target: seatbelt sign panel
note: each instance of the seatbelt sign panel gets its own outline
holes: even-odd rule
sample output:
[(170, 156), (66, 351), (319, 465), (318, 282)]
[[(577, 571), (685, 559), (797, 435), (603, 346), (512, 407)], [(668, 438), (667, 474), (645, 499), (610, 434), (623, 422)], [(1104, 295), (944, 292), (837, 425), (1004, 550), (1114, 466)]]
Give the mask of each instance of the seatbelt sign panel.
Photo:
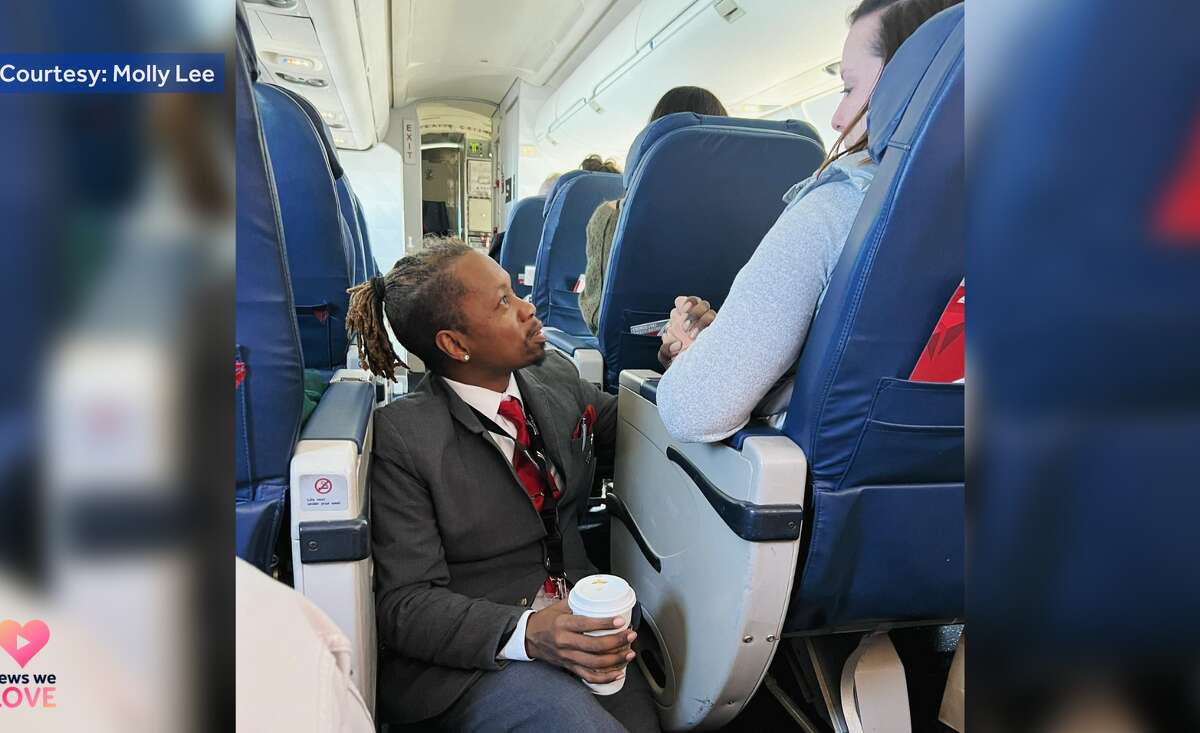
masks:
[(300, 476), (302, 510), (309, 511), (345, 511), (348, 507), (348, 495), (347, 482), (344, 476), (333, 474), (306, 474)]

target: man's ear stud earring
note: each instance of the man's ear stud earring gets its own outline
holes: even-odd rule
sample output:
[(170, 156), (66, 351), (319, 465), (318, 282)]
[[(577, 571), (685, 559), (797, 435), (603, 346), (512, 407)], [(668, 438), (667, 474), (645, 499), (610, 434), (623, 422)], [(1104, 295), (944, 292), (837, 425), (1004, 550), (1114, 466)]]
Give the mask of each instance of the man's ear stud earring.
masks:
[(463, 358), (464, 363), (465, 362), (470, 360), (470, 354), (465, 354)]

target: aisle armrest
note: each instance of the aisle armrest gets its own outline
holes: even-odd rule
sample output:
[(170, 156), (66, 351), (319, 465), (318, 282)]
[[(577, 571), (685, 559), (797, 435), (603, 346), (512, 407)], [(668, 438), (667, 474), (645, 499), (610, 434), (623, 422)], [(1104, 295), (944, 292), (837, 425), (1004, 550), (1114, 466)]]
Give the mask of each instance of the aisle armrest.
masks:
[(370, 375), (360, 370), (341, 370), (335, 375), (302, 432), (293, 455), (290, 468), (291, 538), (294, 587), (329, 615), (352, 643), (351, 673), (365, 700), (373, 709), (375, 677), (375, 629), (372, 593), (373, 566), (370, 555), (369, 496), (368, 482), (373, 435), (372, 416), (376, 401), (376, 386)]
[(369, 382), (345, 379), (339, 380), (339, 376), (349, 370), (340, 370), (324, 393), (301, 433), (300, 440), (349, 440), (354, 442), (359, 452), (363, 450), (366, 434), (375, 400), (375, 386)]
[[(669, 436), (654, 401), (660, 374), (651, 370), (623, 370), (620, 375), (615, 490), (619, 493), (612, 531), (612, 571), (636, 586), (646, 622), (642, 635), (655, 648), (661, 670), (652, 687), (661, 711), (664, 729), (713, 728), (726, 724), (751, 698), (770, 666), (782, 632), (798, 564), (808, 461), (799, 446), (782, 434), (743, 435), (739, 447), (721, 443), (680, 443)], [(707, 643), (699, 647), (690, 642), (702, 635)]]

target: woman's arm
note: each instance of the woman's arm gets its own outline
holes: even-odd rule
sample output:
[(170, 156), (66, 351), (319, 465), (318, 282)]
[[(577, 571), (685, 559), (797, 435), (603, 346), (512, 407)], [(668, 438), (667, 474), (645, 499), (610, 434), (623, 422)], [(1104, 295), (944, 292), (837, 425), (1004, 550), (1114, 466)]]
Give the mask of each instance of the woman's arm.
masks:
[(590, 219), (586, 229), (586, 252), (585, 285), (579, 297), (579, 303), (582, 317), (592, 334), (598, 334), (598, 318), (604, 278), (615, 229), (618, 202), (608, 201), (602, 203), (595, 211)]
[(718, 442), (745, 426), (755, 406), (797, 359), (828, 276), (837, 260), (862, 199), (862, 193), (849, 184), (832, 183), (815, 188), (780, 216), (735, 280), (714, 322), (700, 334), (691, 347), (677, 356), (658, 387), (657, 405), (668, 431), (677, 440), (692, 442)]

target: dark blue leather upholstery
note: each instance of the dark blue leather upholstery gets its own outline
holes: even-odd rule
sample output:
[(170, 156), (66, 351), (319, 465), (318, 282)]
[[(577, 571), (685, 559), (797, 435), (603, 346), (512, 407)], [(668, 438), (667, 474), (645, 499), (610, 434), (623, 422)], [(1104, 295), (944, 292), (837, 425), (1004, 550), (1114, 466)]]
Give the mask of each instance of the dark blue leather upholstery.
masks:
[(547, 197), (533, 196), (520, 200), (514, 205), (505, 229), (505, 236), (501, 247), (500, 264), (511, 275), (513, 291), (522, 299), (532, 292), (532, 283), (520, 284), (517, 279), (523, 274), (526, 267), (534, 264), (541, 238), (544, 221), (544, 209)]
[(371, 249), (369, 233), (365, 220), (365, 217), (362, 205), (357, 195), (351, 192), (354, 204), (354, 208), (368, 269), (368, 278), (380, 274), (380, 269)]
[[(1004, 76), (985, 97), (994, 114), (982, 113), (972, 139), (969, 235), (971, 388), (986, 406), (973, 424), (971, 619), (973, 654), (987, 646), (989, 669), (1037, 670), (1041, 684), (1027, 685), (1028, 674), (996, 675), (986, 694), (1000, 705), (1073, 687), (1100, 677), (1132, 690), (1144, 679), (1191, 679), (1200, 642), (1200, 592), (1195, 519), (1200, 513), (1196, 473), (1200, 419), (1200, 231), (1183, 223), (1198, 210), (1195, 185), (1200, 139), (1200, 45), (1195, 40), (1200, 4), (1066, 2), (1055, 2), (1053, 19), (1021, 33), (1021, 56), (1005, 57)], [(1185, 705), (1173, 704), (1170, 715), (1188, 729), (1200, 728)], [(1166, 226), (1165, 204), (1183, 203), (1179, 225)], [(1139, 145), (1111, 145), (1128, 129), (1139, 130)], [(1105, 114), (1119, 88), (1120, 115)], [(1070, 144), (1046, 132), (1071, 129)], [(1193, 194), (1174, 198), (1185, 191), (1190, 170)]]
[(783, 432), (764, 423), (753, 422), (741, 430), (725, 439), (724, 443), (740, 451), (743, 447), (746, 440), (753, 437), (778, 437), (783, 435)]
[(311, 101), (293, 90), (281, 86), (271, 85), (276, 89), (285, 94), (293, 100), (307, 116), (317, 134), (327, 159), (331, 176), (335, 179), (341, 179), (344, 174), (333, 138), (332, 133), (319, 111)]
[(568, 182), (577, 177), (584, 175), (589, 172), (579, 169), (573, 169), (562, 174), (555, 182), (545, 199), (543, 206), (543, 220), (549, 213), (550, 207), (556, 195)]
[(363, 283), (371, 274), (356, 208), (357, 200), (340, 161), (331, 131), (319, 111), (307, 98), (285, 87), (275, 87), (290, 97), (305, 114), (318, 134), (337, 190), (340, 212), (343, 220), (345, 253), (348, 270), (351, 274), (351, 284)]
[(278, 191), (287, 246), (289, 269), (295, 298), (305, 364), (307, 368), (328, 369), (343, 365), (348, 344), (344, 324), (352, 269), (349, 264), (352, 245), (347, 239), (349, 232), (340, 212), (340, 205), (330, 162), (319, 131), (292, 95), (277, 87), (259, 83), (255, 88)]
[(964, 595), (963, 532), (963, 385), (923, 384), (906, 381), (940, 314), (964, 274), (963, 8), (959, 5), (935, 16), (907, 41), (884, 70), (873, 97), (868, 122), (872, 151), (882, 159), (800, 356), (784, 432), (804, 449), (810, 464), (811, 502), (805, 524), (811, 536), (785, 629), (791, 631), (878, 619), (935, 619), (961, 615)]
[(734, 278), (784, 209), (783, 194), (792, 186), (810, 176), (826, 155), (808, 123), (766, 121), (676, 113), (652, 122), (636, 139), (627, 158), (632, 164), (626, 171), (627, 194), (619, 216), (600, 305), (598, 337), (605, 366), (605, 382), (615, 389), (622, 369), (658, 369), (659, 337), (631, 334), (629, 327), (667, 317), (677, 294), (699, 295), (720, 309)]
[[(624, 174), (626, 187), (630, 187), (644, 156), (663, 138), (676, 130), (702, 125), (708, 127), (730, 127), (789, 132), (809, 138), (821, 146), (822, 140), (815, 127), (806, 121), (793, 120), (777, 121), (701, 115), (689, 112), (681, 112), (664, 116), (648, 124), (635, 139), (626, 158), (626, 165)], [(795, 183), (807, 176), (802, 176), (792, 183)]]
[(236, 81), (237, 210), (236, 225), (236, 358), (244, 368), (244, 378), (238, 386), (235, 425), (237, 445), (236, 498), (236, 554), (261, 568), (267, 569), (277, 540), (289, 485), (289, 464), (298, 433), (303, 400), (302, 360), (286, 260), (283, 231), (277, 194), (247, 65), (249, 36), (239, 6)]
[(660, 383), (660, 378), (646, 379), (641, 384), (639, 393), (642, 397), (655, 404), (657, 403), (657, 390)]
[(581, 172), (572, 171), (560, 180), (552, 195), (537, 255), (535, 279), (532, 293), (538, 316), (544, 324), (574, 335), (591, 335), (583, 321), (578, 304), (578, 294), (572, 291), (586, 264), (586, 226), (595, 210), (603, 201), (620, 199), (624, 191), (621, 174)]
[(357, 444), (360, 454), (366, 446), (366, 436), (375, 399), (375, 385), (367, 382), (349, 381), (339, 381), (329, 385), (321, 398), (319, 407), (305, 424), (301, 436), (301, 440), (352, 440)]
[(577, 350), (584, 349), (597, 349), (597, 339), (593, 336), (580, 336), (566, 333), (556, 328), (548, 327), (543, 330), (548, 344), (569, 355), (574, 355)]
[(352, 271), (351, 282), (356, 285), (366, 281), (372, 274), (365, 242), (360, 225), (357, 199), (347, 177), (343, 175), (335, 181), (338, 194), (340, 207), (343, 219), (347, 227), (352, 245), (350, 254), (351, 258), (350, 262)]

